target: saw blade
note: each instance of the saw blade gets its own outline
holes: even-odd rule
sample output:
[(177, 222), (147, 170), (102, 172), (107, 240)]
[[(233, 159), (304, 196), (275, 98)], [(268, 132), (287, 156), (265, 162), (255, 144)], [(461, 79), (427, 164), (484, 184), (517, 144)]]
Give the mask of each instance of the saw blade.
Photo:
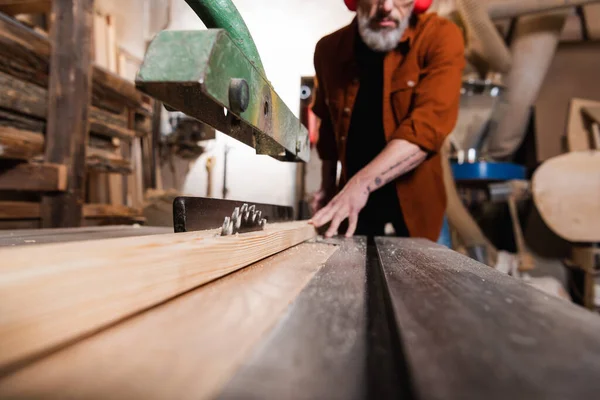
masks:
[(239, 233), (244, 233), (262, 230), (266, 227), (267, 220), (262, 217), (262, 212), (256, 209), (254, 205), (243, 204), (241, 207), (236, 207), (230, 217), (225, 217), (221, 231), (221, 236), (227, 236)]

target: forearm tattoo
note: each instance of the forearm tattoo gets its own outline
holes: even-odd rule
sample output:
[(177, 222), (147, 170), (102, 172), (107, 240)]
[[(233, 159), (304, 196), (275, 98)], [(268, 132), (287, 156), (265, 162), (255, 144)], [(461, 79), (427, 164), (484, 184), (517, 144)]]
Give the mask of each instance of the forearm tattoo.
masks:
[(408, 171), (410, 171), (419, 165), (424, 159), (420, 156), (420, 152), (417, 151), (405, 157), (384, 171), (384, 172), (374, 179), (373, 183), (366, 188), (371, 193), (371, 189), (375, 190), (389, 183)]

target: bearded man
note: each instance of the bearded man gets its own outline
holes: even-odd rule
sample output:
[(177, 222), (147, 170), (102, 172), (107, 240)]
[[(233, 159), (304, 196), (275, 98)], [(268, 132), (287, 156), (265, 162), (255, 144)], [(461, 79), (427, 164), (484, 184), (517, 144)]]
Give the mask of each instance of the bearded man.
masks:
[[(346, 235), (383, 236), (386, 225), (392, 223), (396, 236), (425, 238), (435, 241), (439, 238), (445, 214), (446, 201), (441, 162), (439, 153), (445, 139), (455, 126), (458, 117), (462, 72), (465, 64), (463, 35), (455, 24), (432, 13), (425, 14), (421, 2), (416, 1), (421, 9), (415, 11), (415, 1), (399, 0), (356, 0), (357, 17), (349, 25), (321, 39), (315, 49), (316, 90), (312, 111), (320, 120), (319, 137), (317, 151), (323, 163), (321, 188), (313, 200), (313, 208), (316, 212), (311, 221), (317, 228), (331, 223), (324, 236), (330, 237), (338, 233), (341, 224), (346, 227)], [(338, 160), (342, 166), (340, 182), (335, 181)]]

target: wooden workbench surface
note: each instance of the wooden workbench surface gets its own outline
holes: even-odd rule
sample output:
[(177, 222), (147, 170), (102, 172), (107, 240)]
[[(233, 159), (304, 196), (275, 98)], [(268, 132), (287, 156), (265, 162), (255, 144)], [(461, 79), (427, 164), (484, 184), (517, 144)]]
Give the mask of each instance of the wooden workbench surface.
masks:
[[(600, 319), (597, 315), (534, 288), (436, 244), (424, 240), (380, 238), (370, 247), (363, 238), (327, 240), (310, 240), (273, 255), (239, 271), (211, 282), (35, 357), (0, 371), (0, 398), (27, 399), (162, 399), (166, 398), (189, 399), (221, 398), (228, 399), (332, 399), (394, 398), (421, 399), (534, 399), (595, 398), (600, 389)], [(79, 316), (71, 312), (70, 318), (75, 322)]]

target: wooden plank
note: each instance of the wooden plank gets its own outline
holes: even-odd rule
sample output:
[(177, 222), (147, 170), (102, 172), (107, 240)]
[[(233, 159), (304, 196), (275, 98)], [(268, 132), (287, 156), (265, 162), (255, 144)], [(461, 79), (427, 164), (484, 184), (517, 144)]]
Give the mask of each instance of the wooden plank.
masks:
[(125, 174), (131, 173), (131, 165), (129, 160), (126, 160), (112, 152), (107, 150), (90, 147), (87, 148), (86, 164), (87, 168), (99, 172), (105, 172)]
[(109, 203), (108, 196), (105, 183), (105, 173), (100, 172), (90, 169), (87, 176), (87, 190), (86, 192), (87, 196), (86, 203), (98, 203), (105, 204)]
[(312, 238), (316, 235), (314, 227), (304, 221), (282, 224), (272, 224), (263, 231), (227, 237), (218, 237), (218, 230), (134, 238), (51, 245), (32, 246), (25, 249), (0, 249), (0, 255), (3, 261), (0, 267), (0, 298), (6, 299), (0, 305), (0, 366), (19, 361), (89, 333), (252, 263)]
[[(0, 13), (0, 70), (26, 81), (34, 83), (43, 88), (48, 87), (48, 76), (51, 47), (48, 38), (28, 28), (22, 24)], [(115, 102), (135, 109), (144, 107), (144, 95), (135, 89), (134, 84), (100, 67), (94, 66), (92, 72), (93, 78), (93, 104), (98, 107), (122, 111), (122, 107), (115, 106)]]
[(57, 195), (42, 197), (41, 210), (42, 226), (47, 228), (56, 227), (76, 227), (81, 225), (85, 188), (86, 147), (89, 128), (89, 110), (92, 90), (91, 55), (92, 18), (93, 0), (55, 0), (52, 7), (52, 18), (55, 22), (52, 26), (51, 37), (52, 45), (48, 99), (48, 118), (44, 159), (48, 162), (68, 165), (68, 174), (67, 191)]
[(91, 118), (90, 125), (90, 131), (96, 134), (108, 137), (121, 139), (123, 140), (130, 141), (134, 139), (137, 135), (135, 131), (105, 122), (102, 122), (99, 118), (105, 118), (104, 111), (95, 115)]
[(67, 166), (55, 164), (20, 163), (15, 166), (7, 170), (0, 170), (0, 190), (30, 191), (39, 192), (53, 192), (66, 190), (67, 186)]
[(367, 399), (366, 363), (367, 357), (367, 317), (366, 312), (367, 296), (366, 241), (363, 237), (340, 241), (340, 248), (300, 294), (270, 335), (263, 340), (218, 397), (222, 399), (258, 399), (273, 398), (284, 399), (295, 398), (318, 399)]
[[(113, 226), (101, 226), (97, 227), (71, 228), (68, 229), (99, 229), (101, 228), (108, 229), (106, 232), (80, 233), (75, 232), (69, 235), (63, 235), (55, 236), (47, 235), (37, 239), (37, 237), (24, 239), (19, 238), (11, 239), (10, 238), (4, 239), (0, 238), (0, 247), (29, 246), (43, 244), (71, 242), (76, 242), (114, 238), (139, 237), (171, 233), (172, 229), (159, 227), (136, 227), (128, 226), (129, 230), (125, 231), (118, 231), (112, 230)], [(31, 230), (39, 230), (37, 229), (28, 229)]]
[(110, 216), (119, 217), (141, 217), (143, 212), (139, 209), (129, 207), (121, 205), (101, 204), (85, 204), (84, 209), (84, 216), (87, 218), (101, 218)]
[(145, 236), (161, 234), (168, 234), (173, 232), (173, 228), (161, 227), (152, 227), (132, 226), (127, 225), (123, 226), (90, 227), (74, 228), (36, 229), (13, 230), (8, 232), (0, 232), (0, 247), (15, 246), (27, 246), (54, 243), (75, 242), (104, 239)]
[(35, 219), (39, 219), (40, 215), (40, 204), (36, 202), (3, 201), (0, 201), (0, 219), (5, 220), (16, 220)]
[[(116, 206), (108, 204), (83, 204), (83, 217), (93, 219), (114, 217), (127, 218), (135, 218), (142, 217), (142, 212), (141, 210), (123, 206)], [(39, 219), (41, 215), (40, 208), (40, 204), (35, 202), (0, 201), (0, 219), (10, 219), (14, 220), (23, 219)]]
[(0, 12), (10, 15), (25, 14), (36, 14), (41, 13), (41, 14), (49, 12), (51, 8), (51, 0), (0, 0)]
[(84, 218), (82, 225), (84, 227), (100, 227), (104, 226), (127, 225), (141, 225), (146, 223), (146, 219), (142, 216), (138, 217), (109, 216), (108, 216), (101, 218)]
[(39, 219), (30, 219), (8, 220), (4, 220), (0, 219), (0, 230), (10, 230), (33, 229), (40, 229), (41, 225)]
[(138, 137), (146, 136), (152, 133), (152, 118), (146, 116), (138, 113), (135, 113), (135, 127), (134, 129)]
[(106, 15), (107, 27), (107, 44), (108, 66), (108, 70), (116, 75), (118, 73), (117, 58), (116, 32), (114, 21), (111, 15)]
[(96, 10), (94, 14), (94, 64), (100, 67), (106, 68), (108, 64), (107, 57), (106, 38), (106, 18), (102, 15)]
[[(27, 82), (16, 79), (4, 73), (0, 72), (0, 87), (3, 92), (3, 96), (0, 96), (0, 107), (11, 110), (40, 119), (46, 119), (48, 111), (48, 95), (47, 90)], [(125, 140), (132, 140), (136, 135), (135, 131), (127, 129), (127, 120), (123, 116), (114, 114), (94, 107), (90, 109), (90, 130), (95, 133), (109, 137), (113, 137)]]
[(593, 149), (591, 135), (586, 126), (582, 112), (583, 107), (592, 107), (600, 105), (600, 101), (576, 98), (572, 98), (569, 104), (570, 109), (568, 119), (567, 133), (568, 149), (570, 151), (581, 151)]
[(597, 104), (593, 106), (589, 106), (585, 107), (582, 109), (582, 113), (594, 123), (600, 124), (600, 102), (597, 102)]
[(0, 70), (10, 75), (35, 84), (40, 87), (44, 88), (48, 88), (48, 74), (50, 54), (50, 44), (48, 38), (36, 32), (15, 20), (5, 15), (0, 14)]
[(539, 399), (595, 398), (600, 390), (600, 361), (595, 355), (600, 352), (600, 317), (562, 299), (552, 297), (524, 283), (441, 246), (424, 240), (389, 238), (375, 238), (397, 330), (397, 339), (405, 353), (417, 399), (501, 399), (516, 398)]
[(114, 152), (117, 146), (116, 145), (119, 141), (115, 139), (111, 139), (93, 134), (89, 136), (88, 141), (89, 146), (91, 147)]
[(32, 118), (3, 109), (0, 109), (0, 126), (5, 127), (5, 126), (13, 128), (25, 130), (33, 132), (41, 133), (45, 131), (46, 122), (43, 120), (35, 118)]
[[(90, 219), (107, 218), (113, 217), (120, 218), (141, 218), (143, 214), (141, 210), (124, 206), (116, 206), (108, 204), (83, 204), (83, 216)], [(9, 219), (13, 220), (24, 219), (39, 219), (41, 215), (39, 203), (35, 202), (9, 201), (0, 201), (0, 206), (2, 209), (0, 212), (0, 219)]]
[[(108, 174), (108, 184), (110, 203), (111, 204), (116, 206), (125, 205), (124, 198), (126, 193), (123, 187), (123, 180), (128, 178), (126, 176), (117, 174)], [(126, 159), (123, 152), (122, 143), (114, 150), (114, 157)], [(129, 160), (127, 166), (129, 175), (132, 171), (132, 166)]]
[[(0, 158), (24, 160), (35, 158), (43, 153), (44, 145), (44, 136), (40, 133), (26, 131), (8, 127), (0, 126)], [(129, 174), (132, 170), (130, 161), (126, 160), (109, 150), (92, 147), (88, 147), (86, 153), (86, 167), (95, 171)]]
[[(40, 133), (32, 132), (0, 126), (0, 158), (4, 158), (20, 160), (26, 160), (31, 159), (43, 153), (44, 145), (44, 136)], [(131, 162), (120, 157), (109, 150), (88, 147), (86, 153), (86, 167), (91, 170), (124, 174), (132, 173)]]
[(270, 257), (250, 267), (204, 286), (69, 347), (0, 380), (0, 398), (15, 397), (57, 399), (67, 395), (85, 399), (123, 398), (162, 399), (166, 398), (191, 399), (214, 398), (262, 337), (271, 330), (290, 304), (335, 250), (335, 246), (320, 244), (302, 244), (297, 247)]
[(600, 4), (588, 4), (583, 7), (589, 35), (589, 38), (593, 40), (600, 40), (600, 24), (597, 22), (600, 21)]
[(2, 91), (2, 96), (0, 96), (0, 107), (27, 115), (43, 119), (47, 117), (47, 90), (21, 80), (15, 78), (0, 71), (0, 87)]
[(0, 126), (0, 158), (27, 160), (39, 155), (43, 153), (44, 147), (44, 138), (41, 133), (31, 132), (6, 126)]
[[(123, 218), (109, 217), (111, 218), (99, 219), (84, 219), (82, 227), (103, 227), (121, 225), (137, 226), (146, 222), (145, 218)], [(37, 229), (41, 229), (41, 224), (39, 219), (28, 219), (4, 220), (0, 219), (0, 230), (20, 230), (25, 229), (30, 230)]]
[(131, 159), (133, 172), (134, 173), (128, 176), (129, 181), (128, 182), (129, 191), (131, 199), (131, 205), (134, 207), (144, 207), (143, 174), (143, 165), (141, 143), (141, 139), (134, 139), (131, 148)]
[(580, 152), (571, 152), (551, 159), (542, 164), (535, 172), (532, 179), (532, 191), (535, 204), (543, 220), (552, 231), (565, 240), (574, 243), (600, 243), (600, 182), (599, 178), (600, 164), (600, 151), (582, 151)]
[(134, 84), (118, 75), (100, 67), (94, 67), (93, 74), (94, 84), (98, 88), (94, 90), (98, 93), (98, 97), (111, 97), (126, 104), (129, 108), (136, 109), (145, 110), (146, 106), (144, 104), (145, 95), (137, 90)]

